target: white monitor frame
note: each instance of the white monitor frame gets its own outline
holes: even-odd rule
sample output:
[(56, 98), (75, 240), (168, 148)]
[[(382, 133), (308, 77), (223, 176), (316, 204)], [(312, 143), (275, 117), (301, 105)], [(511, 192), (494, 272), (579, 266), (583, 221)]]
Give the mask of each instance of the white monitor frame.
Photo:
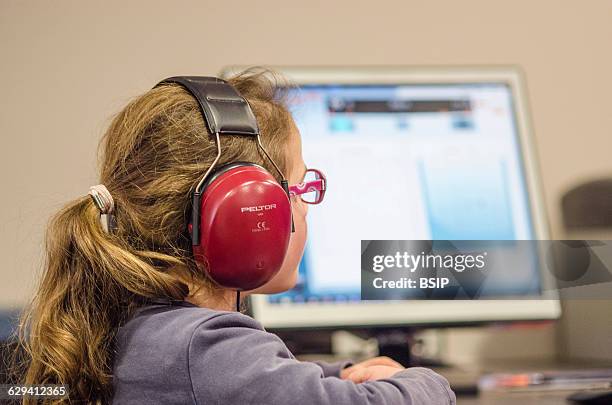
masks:
[[(542, 299), (459, 301), (428, 301), (424, 300), (404, 301), (321, 302), (270, 304), (264, 295), (252, 295), (253, 316), (267, 328), (277, 329), (296, 328), (365, 327), (382, 327), (394, 325), (454, 325), (504, 321), (557, 319), (561, 312), (558, 295), (552, 287), (542, 294)], [(527, 95), (521, 71), (516, 67), (341, 67), (272, 67), (272, 70), (282, 73), (290, 82), (298, 85), (311, 84), (442, 84), (465, 83), (503, 83), (509, 85), (512, 92), (515, 110), (515, 117), (523, 160), (525, 177), (536, 240), (549, 240), (550, 236), (528, 110)], [(239, 66), (224, 69), (221, 75), (226, 78), (245, 68)], [(541, 271), (543, 285), (552, 286), (554, 281), (547, 271)]]

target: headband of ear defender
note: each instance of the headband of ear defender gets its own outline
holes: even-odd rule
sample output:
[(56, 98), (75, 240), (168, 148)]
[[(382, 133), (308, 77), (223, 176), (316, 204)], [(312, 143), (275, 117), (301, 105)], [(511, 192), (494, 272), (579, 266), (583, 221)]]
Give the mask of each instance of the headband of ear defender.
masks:
[[(179, 76), (166, 79), (156, 85), (176, 83), (188, 90), (198, 102), (205, 122), (217, 145), (217, 155), (214, 161), (195, 188), (192, 197), (193, 206), (188, 229), (191, 237), (193, 253), (197, 262), (201, 263), (211, 279), (221, 286), (239, 291), (254, 289), (264, 284), (277, 274), (285, 258), (293, 225), (287, 182), (283, 174), (262, 146), (256, 119), (247, 101), (229, 84), (221, 79), (213, 77)], [(261, 166), (250, 162), (232, 162), (216, 167), (222, 152), (219, 137), (227, 135), (252, 137), (264, 154), (271, 162), (283, 180), (279, 183), (273, 175)]]

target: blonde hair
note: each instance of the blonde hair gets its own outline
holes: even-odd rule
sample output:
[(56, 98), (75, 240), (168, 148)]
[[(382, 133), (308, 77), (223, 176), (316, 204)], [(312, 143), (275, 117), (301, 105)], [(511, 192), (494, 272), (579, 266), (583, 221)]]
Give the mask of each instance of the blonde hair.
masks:
[[(157, 87), (136, 98), (114, 117), (99, 146), (100, 180), (109, 190), (115, 200), (117, 227), (113, 234), (106, 233), (100, 226), (98, 209), (87, 194), (69, 203), (51, 219), (46, 234), (44, 275), (29, 309), (23, 316), (20, 328), (21, 343), (26, 354), (26, 363), (21, 365), (20, 384), (69, 384), (70, 401), (107, 402), (112, 398), (112, 356), (114, 336), (117, 330), (148, 298), (185, 299), (190, 290), (182, 280), (188, 279), (213, 291), (214, 287), (196, 264), (191, 253), (191, 243), (186, 228), (191, 212), (191, 193), (202, 176), (210, 166), (216, 154), (216, 145), (206, 128), (196, 100), (182, 87), (173, 84)], [(252, 69), (228, 80), (251, 104), (260, 127), (262, 143), (284, 173), (287, 168), (287, 145), (292, 128), (292, 120), (272, 75), (266, 70)], [(232, 161), (248, 161), (258, 163), (276, 175), (274, 168), (263, 156), (252, 139), (235, 136), (221, 139), (223, 153), (219, 164)], [(166, 271), (170, 268), (183, 269), (181, 277)]]

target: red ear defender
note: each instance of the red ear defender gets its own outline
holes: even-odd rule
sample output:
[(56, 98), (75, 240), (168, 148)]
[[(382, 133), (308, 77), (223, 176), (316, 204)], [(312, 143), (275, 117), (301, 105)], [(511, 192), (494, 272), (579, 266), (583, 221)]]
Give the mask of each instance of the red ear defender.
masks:
[[(231, 85), (218, 77), (178, 76), (166, 79), (156, 85), (179, 84), (193, 96), (197, 101), (210, 134), (214, 136), (217, 152), (215, 159), (196, 186), (192, 198), (192, 213), (189, 228), (195, 260), (203, 265), (212, 280), (223, 287), (239, 291), (254, 289), (264, 284), (277, 274), (284, 260), (293, 227), (288, 185), (284, 175), (261, 143), (259, 130), (255, 116), (248, 103)], [(252, 138), (259, 149), (272, 164), (282, 180), (279, 184), (273, 176), (261, 166), (246, 162), (238, 162), (216, 167), (222, 156), (220, 136), (240, 136)], [(239, 292), (236, 299), (239, 310)]]
[(264, 284), (277, 274), (280, 269), (287, 251), (291, 230), (291, 211), (290, 202), (286, 192), (272, 175), (261, 166), (248, 163), (236, 163), (222, 168), (212, 175), (201, 196), (200, 221), (201, 236), (199, 244), (192, 246), (196, 260), (203, 263), (211, 279), (223, 287), (238, 290), (248, 290), (256, 288)]

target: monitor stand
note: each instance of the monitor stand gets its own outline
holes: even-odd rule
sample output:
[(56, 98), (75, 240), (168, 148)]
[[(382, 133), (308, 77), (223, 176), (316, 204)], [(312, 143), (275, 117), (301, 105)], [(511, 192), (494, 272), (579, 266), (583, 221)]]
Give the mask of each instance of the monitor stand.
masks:
[(414, 367), (418, 366), (425, 367), (447, 367), (447, 364), (440, 360), (422, 356), (419, 349), (424, 343), (415, 337), (415, 329), (383, 329), (373, 331), (373, 337), (377, 340), (379, 356), (386, 356), (400, 363), (405, 367)]

